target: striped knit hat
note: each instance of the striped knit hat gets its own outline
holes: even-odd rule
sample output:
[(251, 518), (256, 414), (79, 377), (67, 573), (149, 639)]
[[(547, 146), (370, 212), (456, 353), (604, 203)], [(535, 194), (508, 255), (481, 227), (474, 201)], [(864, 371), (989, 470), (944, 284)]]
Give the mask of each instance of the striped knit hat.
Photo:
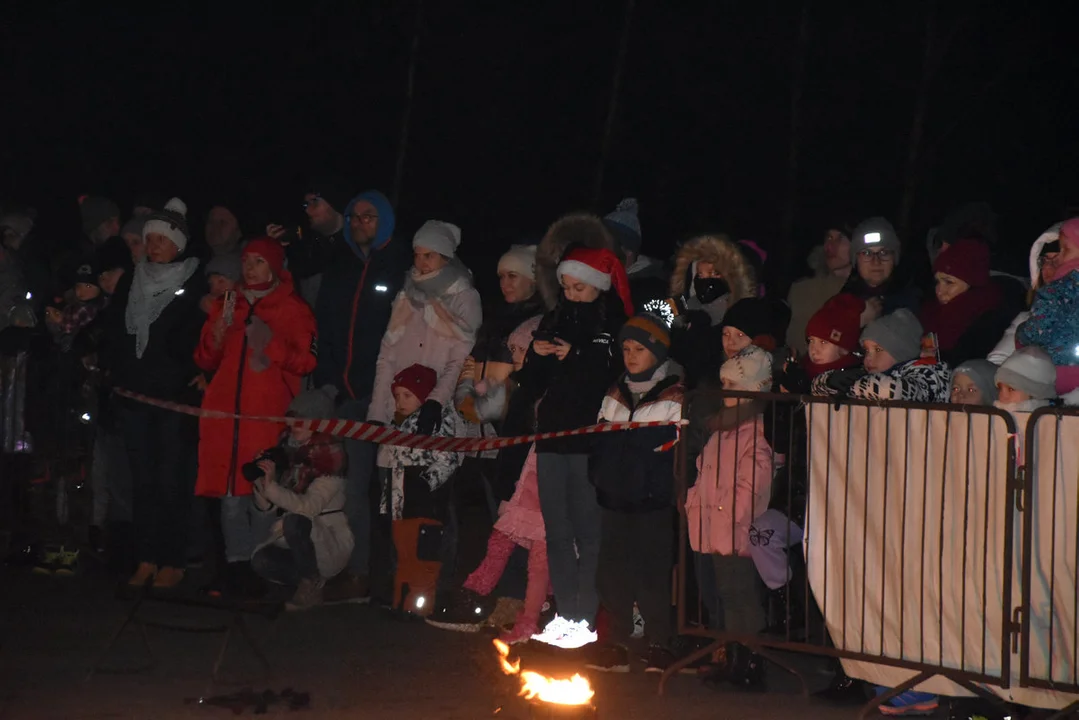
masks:
[(163, 210), (155, 211), (148, 216), (142, 230), (142, 236), (145, 243), (150, 234), (154, 233), (164, 235), (183, 253), (190, 237), (186, 221), (187, 206), (183, 201), (175, 197), (168, 201)]
[(619, 343), (629, 339), (640, 343), (654, 355), (660, 364), (666, 360), (670, 346), (670, 336), (665, 322), (659, 317), (650, 313), (640, 313), (629, 319), (623, 326), (619, 334)]

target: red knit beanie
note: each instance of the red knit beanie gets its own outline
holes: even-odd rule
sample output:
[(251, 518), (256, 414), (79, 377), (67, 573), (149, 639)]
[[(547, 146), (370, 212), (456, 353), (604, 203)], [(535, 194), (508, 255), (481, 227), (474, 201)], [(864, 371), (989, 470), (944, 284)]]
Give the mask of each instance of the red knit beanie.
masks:
[(413, 393), (421, 403), (425, 402), (437, 383), (437, 372), (426, 365), (414, 364), (396, 374), (391, 385), (391, 392), (398, 387), (402, 387)]
[(980, 287), (990, 284), (990, 251), (988, 245), (983, 241), (971, 238), (964, 238), (957, 241), (940, 252), (933, 265), (933, 273), (942, 273), (953, 276), (965, 282), (971, 287)]
[(851, 294), (842, 293), (831, 298), (811, 317), (806, 328), (806, 337), (816, 337), (835, 344), (849, 353), (858, 349), (861, 332), (861, 316), (865, 309), (865, 301)]
[(285, 251), (283, 246), (276, 240), (267, 236), (263, 236), (252, 240), (245, 245), (242, 252), (242, 256), (251, 255), (259, 255), (269, 264), (275, 279), (281, 280), (285, 273)]
[(593, 248), (578, 247), (568, 252), (556, 268), (556, 274), (559, 280), (565, 275), (569, 275), (602, 291), (613, 290), (621, 300), (627, 317), (632, 317), (634, 313), (627, 276), (623, 264), (610, 250)]

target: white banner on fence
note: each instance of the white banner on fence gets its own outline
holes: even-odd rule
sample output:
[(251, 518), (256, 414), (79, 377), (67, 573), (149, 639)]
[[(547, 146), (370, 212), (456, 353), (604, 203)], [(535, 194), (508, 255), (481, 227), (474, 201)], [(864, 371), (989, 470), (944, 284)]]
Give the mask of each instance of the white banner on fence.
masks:
[[(837, 648), (991, 675), (1001, 673), (1003, 654), (1012, 652), (1004, 627), (1021, 598), (1022, 525), (1008, 492), (1007, 453), (1011, 437), (1003, 420), (995, 416), (893, 408), (809, 405), (810, 488), (804, 547), (811, 586)], [(994, 692), (1020, 703), (1044, 707), (1064, 707), (1076, 698), (1051, 691), (1018, 690), (1019, 655), (1011, 655), (1011, 690), (993, 688)], [(879, 664), (843, 660), (847, 674), (881, 686), (894, 687), (917, 673)], [(1011, 607), (1003, 608), (1005, 519), (1009, 512), (1014, 517)], [(920, 690), (948, 695), (969, 694), (951, 681), (937, 677), (919, 686)], [(1074, 651), (1074, 615), (1072, 611), (1070, 641), (1067, 649)], [(1070, 592), (1075, 593), (1075, 564), (1071, 563)], [(1079, 437), (1070, 446), (1079, 454)]]

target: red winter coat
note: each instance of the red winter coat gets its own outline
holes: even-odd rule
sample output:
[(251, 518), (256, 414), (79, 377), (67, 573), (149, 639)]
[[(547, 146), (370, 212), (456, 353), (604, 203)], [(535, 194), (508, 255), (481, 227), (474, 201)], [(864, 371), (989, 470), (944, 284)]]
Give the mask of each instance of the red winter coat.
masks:
[[(280, 283), (273, 292), (251, 305), (241, 291), (237, 293), (234, 315), (220, 348), (214, 348), (214, 329), (223, 311), (223, 300), (217, 300), (204, 325), (194, 359), (203, 370), (215, 373), (205, 393), (201, 408), (245, 415), (284, 416), (293, 397), (300, 391), (301, 378), (315, 369), (314, 345), (317, 333), (314, 316), (308, 305), (295, 293), (291, 277), (284, 273)], [(252, 487), (242, 474), (241, 467), (261, 452), (274, 446), (283, 428), (282, 424), (224, 419), (201, 418), (200, 425), (199, 461), (196, 496), (251, 495)], [(247, 319), (252, 312), (270, 327), (273, 336), (264, 350), (271, 366), (257, 373), (250, 364), (253, 353), (246, 335)]]

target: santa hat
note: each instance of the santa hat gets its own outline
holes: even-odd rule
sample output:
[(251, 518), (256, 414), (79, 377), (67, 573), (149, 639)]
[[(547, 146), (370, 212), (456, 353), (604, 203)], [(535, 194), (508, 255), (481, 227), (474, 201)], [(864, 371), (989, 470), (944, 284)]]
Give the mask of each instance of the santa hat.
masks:
[(253, 255), (261, 256), (269, 265), (276, 279), (282, 279), (286, 273), (285, 266), (285, 251), (282, 245), (276, 240), (267, 236), (263, 236), (250, 241), (243, 247), (242, 256)]
[(633, 307), (630, 295), (628, 280), (624, 267), (616, 255), (608, 249), (578, 247), (567, 253), (557, 267), (556, 274), (560, 282), (564, 275), (568, 275), (605, 292), (613, 289), (622, 302), (627, 316), (633, 316)]
[(160, 234), (166, 237), (183, 253), (186, 248), (189, 238), (189, 233), (186, 221), (187, 206), (183, 201), (174, 197), (167, 202), (163, 210), (155, 211), (148, 216), (141, 233), (145, 242), (150, 234)]
[(421, 403), (425, 402), (437, 383), (437, 373), (429, 367), (418, 364), (414, 364), (395, 374), (391, 386), (391, 392), (398, 387), (402, 387), (410, 391)]
[(963, 238), (943, 249), (938, 255), (933, 264), (933, 273), (941, 273), (953, 276), (966, 283), (971, 287), (980, 287), (990, 284), (990, 250), (988, 245), (981, 240), (970, 238)]
[(806, 327), (806, 338), (816, 337), (834, 344), (849, 353), (858, 350), (861, 331), (861, 316), (865, 309), (865, 301), (850, 293), (842, 293), (829, 299), (810, 319)]

